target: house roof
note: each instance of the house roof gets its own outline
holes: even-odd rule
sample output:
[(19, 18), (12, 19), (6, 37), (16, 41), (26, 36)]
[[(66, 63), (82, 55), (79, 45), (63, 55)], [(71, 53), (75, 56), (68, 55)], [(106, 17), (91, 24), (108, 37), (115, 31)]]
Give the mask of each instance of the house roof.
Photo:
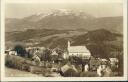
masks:
[(116, 58), (110, 58), (109, 57), (110, 61), (116, 62), (114, 61), (118, 62), (118, 59)]
[(87, 46), (70, 46), (68, 49), (69, 52), (78, 52), (85, 53), (89, 53), (89, 50), (85, 47)]
[(53, 51), (51, 55), (57, 55), (59, 54), (55, 51)]

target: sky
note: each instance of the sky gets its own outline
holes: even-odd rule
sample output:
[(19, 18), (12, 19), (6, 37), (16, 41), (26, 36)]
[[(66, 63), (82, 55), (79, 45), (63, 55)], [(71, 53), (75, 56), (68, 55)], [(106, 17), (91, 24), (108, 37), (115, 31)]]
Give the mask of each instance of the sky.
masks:
[(82, 11), (88, 14), (92, 15), (96, 17), (105, 17), (118, 16), (122, 16), (123, 14), (123, 4), (122, 0), (6, 0), (5, 11), (5, 16), (8, 18), (21, 18), (35, 14), (39, 13), (48, 12), (49, 10), (56, 9), (64, 9), (78, 11)]

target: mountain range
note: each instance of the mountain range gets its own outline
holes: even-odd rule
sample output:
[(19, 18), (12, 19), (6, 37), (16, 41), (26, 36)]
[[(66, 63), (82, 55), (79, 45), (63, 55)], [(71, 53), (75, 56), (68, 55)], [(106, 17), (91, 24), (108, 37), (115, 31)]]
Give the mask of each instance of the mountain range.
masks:
[(122, 33), (123, 29), (123, 17), (119, 16), (121, 17), (103, 17), (97, 18), (93, 16), (80, 11), (81, 12), (76, 12), (69, 10), (71, 11), (67, 10), (56, 10), (49, 12), (50, 13), (45, 12), (37, 14), (36, 14), (26, 17), (20, 19), (16, 18), (6, 18), (5, 24), (6, 28), (6, 32), (17, 31), (23, 31), (29, 29), (49, 29), (66, 30), (76, 30), (78, 29), (90, 31), (91, 30), (102, 29), (102, 28), (106, 29), (110, 31), (121, 33)]
[(52, 48), (61, 47), (59, 48), (66, 49), (67, 47), (67, 42), (68, 40), (71, 41), (71, 45), (86, 45), (93, 55), (98, 54), (103, 54), (105, 55), (104, 56), (109, 53), (103, 53), (106, 52), (112, 52), (118, 50), (120, 50), (121, 51), (123, 47), (123, 18), (122, 16), (118, 17), (103, 17), (97, 18), (84, 12), (77, 12), (62, 10), (57, 10), (55, 11), (51, 11), (50, 13), (44, 12), (45, 13), (36, 14), (26, 17), (20, 19), (16, 18), (6, 18), (5, 22), (6, 29), (5, 27), (6, 32), (5, 37), (6, 43), (6, 47), (10, 46), (14, 46), (18, 43), (22, 43), (26, 45), (27, 46), (42, 46)]

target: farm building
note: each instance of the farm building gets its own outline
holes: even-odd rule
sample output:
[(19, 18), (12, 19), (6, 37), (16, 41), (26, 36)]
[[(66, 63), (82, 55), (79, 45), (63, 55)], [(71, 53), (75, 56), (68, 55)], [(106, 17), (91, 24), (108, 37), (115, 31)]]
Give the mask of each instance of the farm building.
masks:
[(84, 59), (89, 59), (91, 57), (91, 53), (90, 52), (86, 47), (87, 46), (71, 46), (69, 40), (68, 43), (68, 47), (67, 51), (68, 49), (68, 54), (70, 57), (73, 56), (80, 57)]

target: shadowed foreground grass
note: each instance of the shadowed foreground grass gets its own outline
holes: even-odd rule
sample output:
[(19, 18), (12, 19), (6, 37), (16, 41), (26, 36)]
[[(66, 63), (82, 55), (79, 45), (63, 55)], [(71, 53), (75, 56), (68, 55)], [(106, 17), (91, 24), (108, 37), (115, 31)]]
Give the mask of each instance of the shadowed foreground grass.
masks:
[(42, 75), (36, 74), (32, 74), (31, 72), (21, 71), (16, 69), (5, 67), (5, 76), (8, 77), (37, 77), (41, 76), (42, 78)]

